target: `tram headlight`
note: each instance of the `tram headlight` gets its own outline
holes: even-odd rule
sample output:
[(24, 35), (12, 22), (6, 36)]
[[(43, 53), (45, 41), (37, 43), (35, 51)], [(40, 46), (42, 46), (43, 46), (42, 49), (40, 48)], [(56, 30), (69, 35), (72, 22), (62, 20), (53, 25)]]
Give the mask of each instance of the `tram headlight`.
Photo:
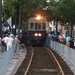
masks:
[(38, 34), (36, 33), (33, 35), (38, 36)]
[(42, 34), (40, 33), (37, 35), (42, 36)]
[(34, 36), (42, 36), (42, 34), (40, 33), (35, 33)]

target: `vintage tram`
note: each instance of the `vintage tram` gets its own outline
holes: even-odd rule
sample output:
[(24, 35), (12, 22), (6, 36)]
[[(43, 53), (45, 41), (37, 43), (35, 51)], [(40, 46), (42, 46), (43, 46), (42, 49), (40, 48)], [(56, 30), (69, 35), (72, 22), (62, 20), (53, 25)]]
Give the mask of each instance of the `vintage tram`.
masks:
[(46, 29), (48, 25), (47, 23), (48, 23), (46, 18), (44, 18), (39, 16), (37, 17), (33, 17), (28, 20), (27, 28), (24, 34), (22, 35), (25, 37), (23, 37), (26, 41), (28, 44), (37, 45), (41, 45), (39, 44), (43, 45), (45, 42), (47, 36)]

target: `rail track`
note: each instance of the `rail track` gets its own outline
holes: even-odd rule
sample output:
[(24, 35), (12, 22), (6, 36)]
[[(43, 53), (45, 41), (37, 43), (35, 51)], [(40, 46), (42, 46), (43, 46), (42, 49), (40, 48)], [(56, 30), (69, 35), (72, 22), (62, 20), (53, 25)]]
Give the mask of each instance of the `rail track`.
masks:
[(74, 75), (71, 70), (70, 70), (68, 66), (63, 60), (57, 53), (53, 52), (49, 49), (45, 47), (29, 47), (28, 45), (27, 50), (27, 55), (21, 66), (19, 68), (16, 74), (14, 75)]

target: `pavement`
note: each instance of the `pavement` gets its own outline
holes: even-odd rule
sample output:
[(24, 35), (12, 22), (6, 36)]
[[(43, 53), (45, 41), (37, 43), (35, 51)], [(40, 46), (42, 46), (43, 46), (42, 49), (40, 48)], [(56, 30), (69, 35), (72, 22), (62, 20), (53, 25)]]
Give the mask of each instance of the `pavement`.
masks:
[(18, 53), (14, 53), (14, 54), (12, 58), (8, 64), (2, 71), (0, 75), (14, 75), (17, 71), (23, 60), (25, 59), (27, 52), (25, 47), (20, 47), (20, 49)]

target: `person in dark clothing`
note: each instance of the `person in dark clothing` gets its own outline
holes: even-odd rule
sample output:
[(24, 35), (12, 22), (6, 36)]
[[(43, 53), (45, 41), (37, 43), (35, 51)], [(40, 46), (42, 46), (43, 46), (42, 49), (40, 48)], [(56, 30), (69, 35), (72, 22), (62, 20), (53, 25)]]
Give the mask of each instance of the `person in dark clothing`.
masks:
[(4, 52), (4, 49), (1, 38), (0, 39), (0, 53)]
[(58, 35), (55, 36), (55, 41), (59, 42), (58, 41)]
[(70, 42), (70, 47), (73, 48), (74, 48), (74, 43), (72, 39), (68, 42)]

